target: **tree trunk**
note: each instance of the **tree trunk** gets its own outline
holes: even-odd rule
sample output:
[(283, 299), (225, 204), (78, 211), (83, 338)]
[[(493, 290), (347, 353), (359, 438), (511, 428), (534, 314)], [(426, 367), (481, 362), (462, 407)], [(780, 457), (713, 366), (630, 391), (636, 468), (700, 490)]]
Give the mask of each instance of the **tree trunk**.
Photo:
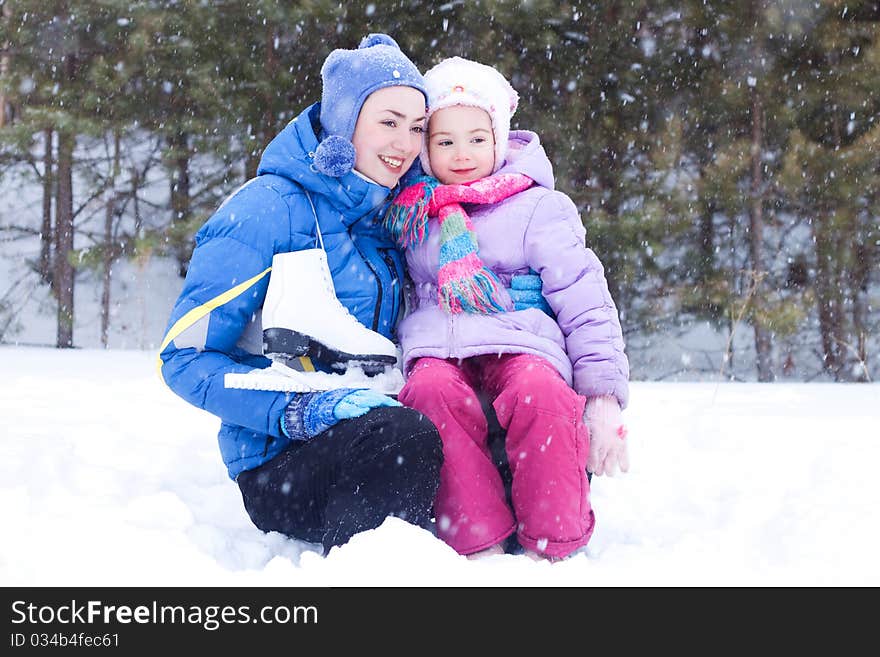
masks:
[(764, 279), (767, 273), (763, 261), (763, 206), (764, 200), (763, 183), (763, 110), (761, 96), (756, 85), (751, 88), (752, 138), (751, 150), (752, 168), (750, 215), (750, 256), (754, 280), (752, 304), (755, 311), (753, 320), (757, 360), (758, 380), (764, 382), (772, 382), (775, 378), (772, 365), (772, 347), (770, 333), (765, 324), (765, 314), (762, 310), (765, 303), (765, 288)]
[(839, 322), (837, 315), (838, 307), (836, 302), (835, 291), (838, 285), (838, 277), (833, 264), (833, 242), (829, 234), (833, 232), (832, 221), (828, 209), (822, 209), (813, 222), (813, 233), (817, 258), (817, 272), (815, 285), (822, 353), (823, 367), (835, 380), (839, 379), (841, 364), (838, 354), (838, 346), (835, 340), (835, 327)]
[[(5, 127), (11, 118), (8, 114), (11, 114), (8, 99), (5, 93), (0, 88), (0, 128)], [(9, 52), (10, 44), (7, 42), (2, 45), (2, 55), (0, 55), (0, 79), (5, 79), (10, 67), (10, 57)], [(8, 22), (12, 12), (11, 3), (3, 3), (2, 8), (2, 18), (4, 23)]]
[[(621, 162), (621, 153), (625, 153), (625, 147), (617, 134), (611, 134), (608, 141), (601, 151), (600, 160), (602, 164), (602, 170), (596, 172), (600, 189), (607, 193), (599, 196), (601, 205), (607, 216), (614, 220), (618, 219), (623, 198), (621, 189), (622, 185), (623, 169)], [(608, 287), (612, 298), (619, 309), (626, 308), (630, 305), (624, 294), (624, 287), (619, 279), (621, 270), (616, 264), (616, 254), (609, 252), (603, 260), (606, 270)], [(620, 126), (623, 122), (621, 116), (615, 116), (614, 124)]]
[(255, 156), (253, 151), (249, 151), (245, 161), (245, 180), (249, 180), (252, 178), (256, 177), (260, 159), (258, 156)]
[[(850, 253), (856, 237), (854, 229), (854, 220), (844, 208), (836, 208), (832, 213), (830, 225), (834, 228), (827, 236), (827, 241), (830, 246), (829, 255), (829, 264), (833, 271), (834, 286), (829, 288), (829, 302), (832, 308), (830, 332), (835, 352), (835, 380), (839, 381), (851, 379), (847, 365), (852, 347), (848, 338), (846, 306), (848, 301), (852, 301), (852, 292), (846, 288), (851, 282), (848, 269)], [(839, 113), (835, 111), (832, 126), (835, 149), (838, 153), (843, 141), (843, 130)]]
[(44, 130), (45, 143), (42, 209), (42, 218), (40, 240), (39, 274), (44, 283), (52, 284), (54, 293), (52, 253), (52, 242), (53, 238), (52, 225), (53, 168), (53, 131), (50, 127)]
[(113, 231), (113, 223), (117, 198), (114, 193), (109, 199), (106, 205), (104, 232), (104, 248), (101, 306), (101, 344), (104, 349), (108, 349), (108, 338), (109, 334), (112, 269), (114, 258)]
[(74, 294), (75, 272), (70, 257), (74, 244), (73, 209), (73, 187), (72, 182), (73, 154), (76, 138), (75, 134), (63, 129), (59, 134), (58, 144), (56, 220), (55, 241), (55, 285), (58, 303), (57, 322), (57, 336), (56, 347), (61, 348), (71, 348), (73, 344)]
[[(267, 91), (261, 99), (262, 113), (261, 124), (253, 126), (253, 139), (247, 151), (245, 161), (245, 181), (256, 176), (260, 160), (263, 152), (276, 133), (276, 111), (277, 99), (275, 94), (271, 91)], [(273, 24), (266, 24), (266, 41), (263, 76), (264, 80), (276, 80), (279, 62), (276, 46), (276, 40), (278, 36), (278, 28)]]
[[(265, 94), (263, 101), (263, 124), (260, 129), (261, 143), (260, 153), (256, 154), (258, 161), (266, 147), (274, 135), (276, 118), (275, 107), (278, 101), (276, 90), (272, 89)], [(278, 36), (278, 32), (275, 26), (270, 24), (267, 28), (266, 36), (267, 40), (264, 64), (264, 79), (269, 80), (277, 79), (279, 64), (275, 43)]]
[[(186, 222), (190, 217), (190, 180), (188, 168), (189, 162), (188, 137), (187, 133), (177, 133), (170, 140), (174, 153), (174, 162), (175, 166), (171, 183), (171, 193), (172, 225)], [(178, 263), (178, 274), (185, 278), (191, 253), (191, 247), (182, 233), (176, 233), (176, 242), (174, 246), (174, 253)]]
[(131, 167), (131, 189), (132, 209), (134, 217), (134, 227), (133, 231), (135, 240), (140, 238), (143, 231), (143, 220), (140, 212), (138, 192), (139, 188), (139, 173), (137, 167)]
[(869, 306), (869, 286), (871, 259), (870, 248), (861, 241), (854, 244), (856, 253), (854, 265), (851, 273), (851, 287), (853, 295), (852, 322), (853, 330), (856, 342), (855, 353), (860, 368), (854, 375), (857, 381), (866, 382), (870, 380), (869, 374), (867, 370), (868, 356), (867, 345)]
[(704, 282), (710, 279), (715, 270), (715, 240), (714, 217), (716, 206), (713, 200), (705, 203), (699, 225), (698, 246), (700, 254), (696, 279), (700, 282)]
[(114, 135), (114, 157), (109, 189), (109, 196), (105, 210), (103, 272), (101, 306), (101, 343), (105, 350), (108, 346), (112, 274), (112, 267), (116, 258), (117, 250), (114, 233), (114, 219), (116, 215), (116, 209), (119, 197), (115, 189), (115, 184), (120, 172), (120, 155), (121, 147), (119, 130), (117, 129)]

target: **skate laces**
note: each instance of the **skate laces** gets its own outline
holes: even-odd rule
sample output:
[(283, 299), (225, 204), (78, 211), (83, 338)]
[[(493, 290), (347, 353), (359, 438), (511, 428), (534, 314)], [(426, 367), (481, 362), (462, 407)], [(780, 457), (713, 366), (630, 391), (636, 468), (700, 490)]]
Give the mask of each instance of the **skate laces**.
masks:
[(343, 312), (343, 314), (349, 323), (353, 323), (362, 328), (366, 328), (350, 311), (338, 298), (335, 293), (335, 288), (332, 282), (332, 278), (326, 270), (322, 274), (322, 279), (325, 285), (325, 291), (329, 293)]

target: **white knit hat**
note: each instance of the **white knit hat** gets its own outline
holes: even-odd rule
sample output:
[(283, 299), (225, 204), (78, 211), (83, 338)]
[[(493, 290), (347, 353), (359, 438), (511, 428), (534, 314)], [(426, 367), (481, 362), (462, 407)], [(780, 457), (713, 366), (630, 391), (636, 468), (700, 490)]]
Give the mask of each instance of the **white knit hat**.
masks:
[[(518, 95), (503, 75), (492, 67), (458, 57), (452, 57), (441, 62), (424, 74), (425, 85), (428, 96), (428, 118), (439, 109), (460, 105), (477, 107), (486, 111), (491, 118), (495, 141), (495, 159), (493, 173), (499, 170), (504, 163), (507, 152), (511, 118), (517, 108)], [(421, 153), (422, 169), (433, 176), (425, 143)]]

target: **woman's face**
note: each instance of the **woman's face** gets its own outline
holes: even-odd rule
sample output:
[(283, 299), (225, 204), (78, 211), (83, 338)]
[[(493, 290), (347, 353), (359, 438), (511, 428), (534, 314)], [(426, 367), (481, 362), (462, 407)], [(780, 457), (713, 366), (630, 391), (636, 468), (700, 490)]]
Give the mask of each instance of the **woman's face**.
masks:
[(444, 184), (460, 184), (476, 180), (490, 175), (494, 169), (495, 144), (490, 115), (481, 108), (469, 106), (452, 106), (438, 110), (431, 116), (429, 130), (428, 151), (431, 169), (437, 179)]
[(401, 177), (409, 168), (421, 150), (425, 120), (425, 98), (421, 92), (411, 87), (395, 86), (377, 90), (368, 97), (362, 107), (355, 128), (352, 140), (356, 153), (355, 170), (382, 185), (390, 188), (395, 186)]

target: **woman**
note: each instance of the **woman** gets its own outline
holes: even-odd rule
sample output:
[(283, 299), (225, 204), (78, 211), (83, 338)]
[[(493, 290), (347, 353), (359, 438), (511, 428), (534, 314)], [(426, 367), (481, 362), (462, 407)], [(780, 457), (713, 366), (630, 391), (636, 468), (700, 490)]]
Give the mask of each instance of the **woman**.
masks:
[(436, 429), (425, 417), (386, 396), (369, 391), (347, 389), (298, 394), (225, 388), (224, 375), (268, 366), (258, 343), (247, 345), (265, 298), (273, 255), (323, 247), (337, 298), (359, 322), (389, 338), (398, 314), (403, 265), (391, 239), (377, 220), (421, 150), (426, 101), (422, 75), (388, 35), (369, 35), (356, 50), (332, 51), (322, 68), (323, 100), (305, 109), (266, 148), (256, 177), (234, 193), (200, 229), (182, 292), (173, 309), (160, 355), (162, 376), (172, 390), (191, 403), (220, 417), (219, 446), (230, 477), (239, 484), (246, 510), (257, 527), (323, 545), (325, 552), (359, 532), (378, 526), (389, 514), (423, 526), (429, 523), (442, 459), (441, 444)]

